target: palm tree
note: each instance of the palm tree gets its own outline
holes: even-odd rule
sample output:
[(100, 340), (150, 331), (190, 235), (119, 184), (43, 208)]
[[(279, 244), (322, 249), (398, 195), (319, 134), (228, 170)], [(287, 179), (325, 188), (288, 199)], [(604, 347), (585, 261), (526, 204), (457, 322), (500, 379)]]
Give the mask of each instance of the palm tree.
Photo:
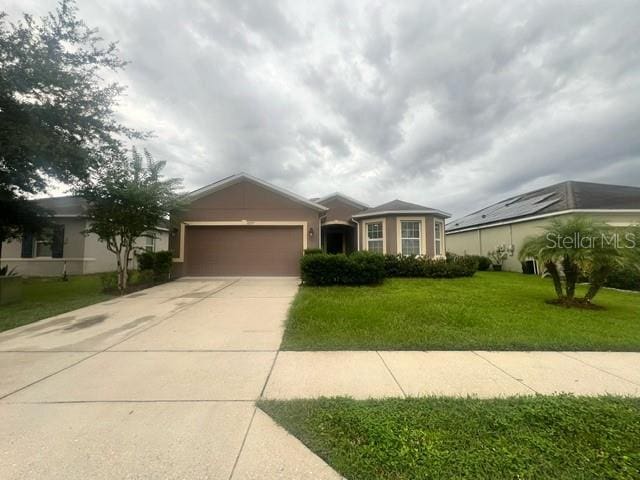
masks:
[[(552, 278), (558, 300), (565, 304), (578, 303), (590, 303), (605, 283), (608, 276), (620, 261), (622, 253), (615, 244), (608, 243), (612, 233), (608, 227), (581, 216), (575, 216), (565, 220), (553, 219), (541, 235), (527, 238), (519, 254), (521, 260), (532, 257), (542, 264)], [(575, 300), (575, 288), (581, 273), (589, 277), (591, 285), (585, 297)]]

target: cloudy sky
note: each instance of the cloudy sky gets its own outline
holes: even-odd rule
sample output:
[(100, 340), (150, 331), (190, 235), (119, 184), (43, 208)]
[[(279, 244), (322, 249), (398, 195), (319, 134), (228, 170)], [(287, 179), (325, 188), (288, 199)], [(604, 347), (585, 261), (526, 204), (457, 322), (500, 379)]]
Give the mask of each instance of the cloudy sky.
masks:
[[(399, 2), (355, 1), (222, 1), (78, 0), (80, 15), (108, 40), (119, 40), (122, 56), (131, 62), (119, 80), (129, 88), (120, 111), (127, 125), (156, 132), (148, 147), (157, 158), (168, 160), (167, 174), (182, 177), (189, 190), (243, 170), (309, 197), (340, 191), (373, 205), (396, 198), (436, 207), (461, 215), (516, 193), (568, 179), (640, 185), (640, 3), (633, 1), (537, 1), (439, 2), (407, 0)], [(12, 16), (24, 10), (40, 15), (56, 5), (52, 0), (9, 0), (8, 9)]]

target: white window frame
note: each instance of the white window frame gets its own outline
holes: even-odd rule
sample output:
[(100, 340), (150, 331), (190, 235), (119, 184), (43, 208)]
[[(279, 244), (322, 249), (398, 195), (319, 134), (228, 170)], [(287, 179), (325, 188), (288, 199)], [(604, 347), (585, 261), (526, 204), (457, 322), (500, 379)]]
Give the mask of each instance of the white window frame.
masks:
[[(445, 241), (445, 236), (444, 223), (442, 220), (434, 219), (434, 231), (433, 229), (434, 237), (434, 258), (443, 258), (446, 256)], [(440, 238), (437, 237), (437, 228), (436, 230), (437, 225), (440, 225)], [(437, 245), (438, 239), (440, 242), (440, 254), (437, 253)]]
[[(378, 219), (373, 219), (363, 222), (363, 234), (364, 239), (363, 244), (363, 250), (368, 251), (369, 249), (369, 245), (368, 224), (382, 224), (382, 254), (385, 254), (387, 252), (386, 243), (386, 218), (380, 218)], [(373, 239), (375, 242), (381, 239)]]
[(146, 235), (142, 238), (144, 238), (144, 244), (142, 248), (146, 251), (153, 252), (155, 252), (156, 242), (156, 238), (153, 236)]
[[(52, 255), (52, 241), (50, 240), (45, 240), (41, 238), (43, 237), (37, 236), (35, 238), (34, 236), (32, 257), (35, 258), (53, 258)], [(49, 255), (38, 255), (38, 245), (40, 244), (48, 244), (51, 251)]]
[(396, 244), (396, 253), (401, 255), (405, 255), (402, 251), (402, 221), (409, 221), (420, 222), (420, 230), (419, 255), (425, 255), (427, 251), (426, 241), (426, 237), (425, 232), (427, 231), (426, 226), (426, 217), (397, 217), (396, 222), (397, 239)]

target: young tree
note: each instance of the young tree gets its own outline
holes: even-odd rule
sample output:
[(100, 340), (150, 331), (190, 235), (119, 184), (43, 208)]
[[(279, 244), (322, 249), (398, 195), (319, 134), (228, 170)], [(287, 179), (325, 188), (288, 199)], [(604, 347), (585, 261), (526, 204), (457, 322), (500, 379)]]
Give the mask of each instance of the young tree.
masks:
[(73, 0), (61, 0), (55, 12), (37, 20), (26, 13), (21, 21), (13, 23), (8, 22), (6, 13), (0, 11), (0, 199), (2, 206), (0, 213), (0, 242), (23, 234), (25, 227), (39, 226), (46, 212), (33, 206), (27, 208), (24, 201), (27, 195), (45, 191), (48, 177), (67, 183), (86, 178), (89, 169), (120, 148), (123, 139), (145, 136), (121, 125), (116, 119), (114, 110), (123, 88), (116, 83), (105, 83), (101, 76), (106, 70), (117, 71), (125, 66), (114, 43), (105, 44), (96, 32), (77, 17), (77, 10)]
[[(565, 220), (553, 219), (541, 235), (530, 237), (526, 239), (519, 253), (520, 260), (534, 258), (543, 265), (553, 281), (558, 301), (565, 305), (590, 303), (598, 292), (606, 282), (607, 278), (617, 265), (619, 265), (624, 253), (618, 244), (612, 241), (613, 231), (605, 225), (598, 224), (585, 217), (577, 216)], [(590, 287), (583, 298), (575, 299), (576, 286), (581, 273), (589, 278)]]
[(90, 225), (86, 232), (96, 234), (100, 240), (106, 244), (107, 249), (115, 254), (118, 274), (118, 288), (122, 294), (127, 290), (129, 259), (137, 238), (148, 234), (168, 219), (170, 212), (180, 208), (179, 196), (176, 192), (181, 183), (179, 179), (162, 179), (160, 173), (166, 162), (155, 161), (145, 149), (143, 158), (134, 148), (130, 156), (125, 153), (115, 155), (92, 173), (92, 178), (75, 192), (87, 201), (87, 214)]

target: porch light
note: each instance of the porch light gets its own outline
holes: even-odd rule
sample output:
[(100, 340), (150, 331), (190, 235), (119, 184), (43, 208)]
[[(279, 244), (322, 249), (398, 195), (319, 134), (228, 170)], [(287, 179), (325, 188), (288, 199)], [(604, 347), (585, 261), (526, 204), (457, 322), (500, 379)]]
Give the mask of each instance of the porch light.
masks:
[(309, 237), (312, 238), (313, 238), (314, 232), (313, 227), (310, 227), (309, 230)]

